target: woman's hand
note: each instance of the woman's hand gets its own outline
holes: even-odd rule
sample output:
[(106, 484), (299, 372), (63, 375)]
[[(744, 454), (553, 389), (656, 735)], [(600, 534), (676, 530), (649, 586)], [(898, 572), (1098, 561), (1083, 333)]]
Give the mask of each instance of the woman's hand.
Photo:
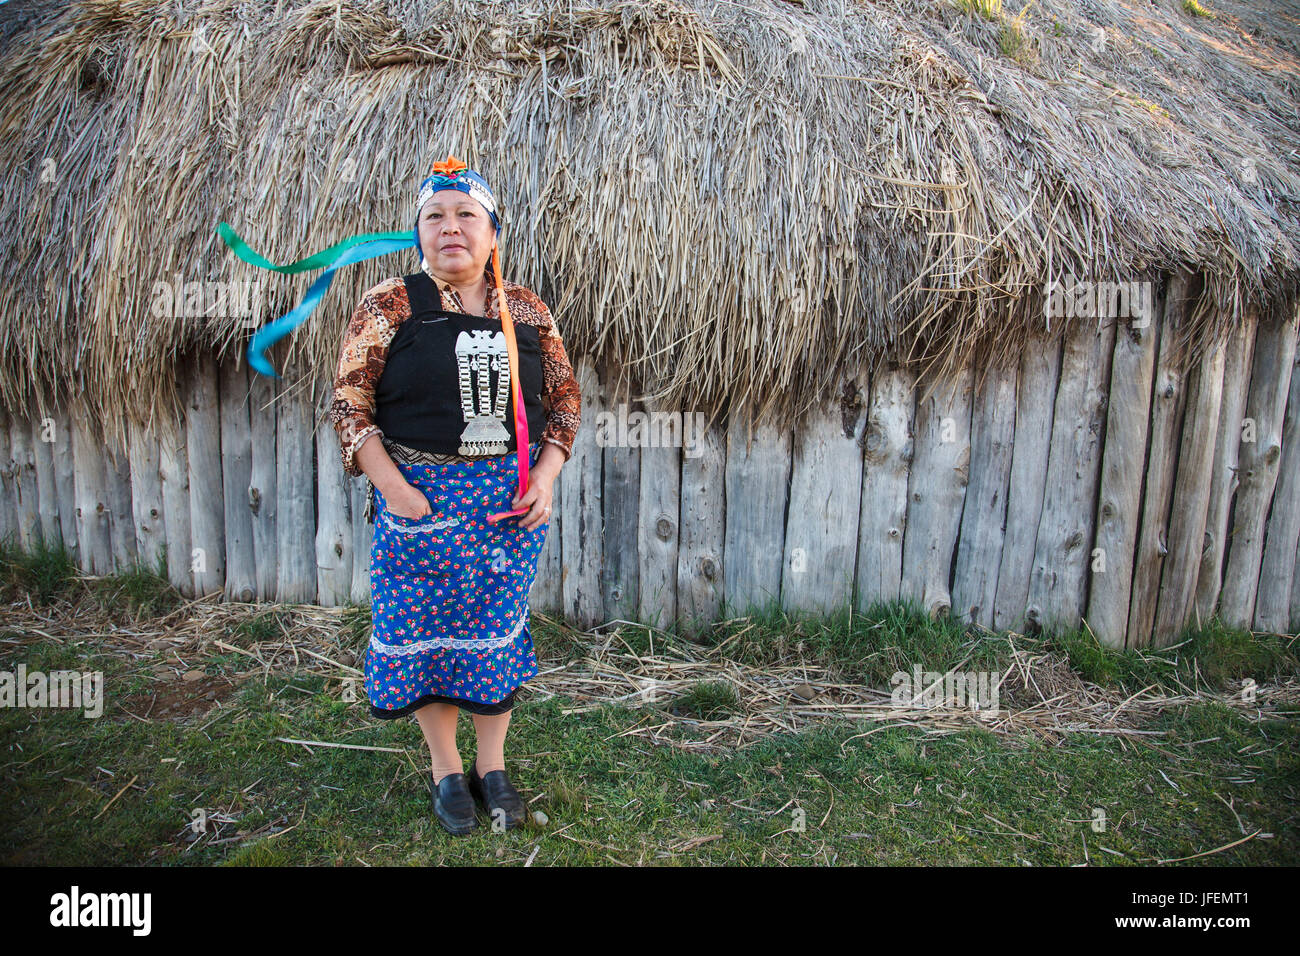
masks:
[(526, 530), (531, 531), (552, 518), (553, 482), (564, 459), (564, 453), (549, 443), (544, 445), (537, 464), (529, 470), (529, 486), (527, 491), (522, 497), (515, 495), (512, 499), (511, 508), (529, 507), (529, 512), (519, 517), (519, 526)]
[(426, 496), (420, 489), (404, 481), (392, 490), (391, 494), (385, 494), (384, 498), (387, 508), (391, 513), (401, 517), (414, 519), (426, 516), (432, 513), (432, 509)]

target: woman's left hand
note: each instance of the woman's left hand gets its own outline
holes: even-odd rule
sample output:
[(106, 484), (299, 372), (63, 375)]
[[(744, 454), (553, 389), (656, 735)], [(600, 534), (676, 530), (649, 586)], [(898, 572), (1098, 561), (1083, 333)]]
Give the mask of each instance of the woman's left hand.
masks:
[(544, 442), (536, 463), (529, 470), (529, 488), (522, 497), (516, 495), (512, 500), (511, 509), (528, 506), (530, 511), (518, 518), (520, 526), (526, 530), (531, 531), (552, 518), (552, 489), (554, 480), (566, 460), (565, 452), (551, 442)]
[(553, 485), (554, 475), (547, 470), (533, 469), (529, 473), (529, 488), (522, 497), (515, 495), (511, 503), (511, 508), (529, 507), (529, 511), (518, 518), (519, 526), (529, 531), (535, 530), (538, 526), (550, 520), (552, 513)]

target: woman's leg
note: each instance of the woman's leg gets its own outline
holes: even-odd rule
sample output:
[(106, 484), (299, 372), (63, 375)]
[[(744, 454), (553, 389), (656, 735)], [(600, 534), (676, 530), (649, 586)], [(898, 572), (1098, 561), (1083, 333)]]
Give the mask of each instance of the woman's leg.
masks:
[(480, 778), (492, 770), (505, 770), (504, 744), (512, 709), (497, 715), (472, 714), (477, 738), (477, 746), (475, 768)]
[(456, 733), (459, 709), (456, 705), (442, 702), (433, 702), (414, 711), (430, 750), (434, 786), (445, 776), (452, 773), (463, 773), (464, 769), (456, 744)]

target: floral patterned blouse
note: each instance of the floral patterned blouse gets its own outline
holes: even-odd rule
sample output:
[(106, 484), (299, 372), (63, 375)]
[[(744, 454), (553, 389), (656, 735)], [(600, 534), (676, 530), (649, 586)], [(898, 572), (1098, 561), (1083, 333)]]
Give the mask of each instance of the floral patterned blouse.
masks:
[[(401, 276), (388, 278), (364, 294), (348, 325), (340, 353), (329, 419), (339, 434), (344, 471), (353, 477), (364, 474), (355, 461), (356, 450), (372, 435), (381, 433), (375, 422), (375, 390), (385, 366), (388, 346), (399, 327), (412, 313), (405, 284)], [(571, 457), (574, 438), (580, 423), (580, 392), (556, 323), (542, 300), (526, 286), (502, 279), (512, 321), (538, 328), (544, 382), (543, 407), (547, 412), (547, 425), (540, 438), (562, 449), (566, 461)], [(497, 295), (490, 273), (485, 319), (499, 319)], [(464, 311), (454, 290), (446, 283), (436, 279), (448, 308)]]

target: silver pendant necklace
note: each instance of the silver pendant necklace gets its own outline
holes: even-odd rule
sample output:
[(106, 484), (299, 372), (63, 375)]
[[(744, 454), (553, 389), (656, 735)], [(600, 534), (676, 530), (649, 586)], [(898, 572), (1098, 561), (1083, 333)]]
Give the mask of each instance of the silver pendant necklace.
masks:
[[(463, 417), (467, 423), (461, 435), (460, 455), (470, 456), (506, 454), (509, 435), (504, 425), (510, 384), (510, 372), (504, 335), (501, 331), (474, 330), (460, 332), (455, 346)], [(497, 373), (497, 388), (494, 396), (490, 395), (490, 374)]]
[[(503, 332), (497, 331), (471, 330), (459, 332), (455, 347), (462, 412), (466, 425), (460, 437), (459, 455), (467, 456), (502, 455), (507, 453), (508, 432), (504, 424), (510, 390), (510, 375), (507, 349)], [(459, 294), (449, 286), (444, 292), (451, 297), (460, 312), (467, 315)], [(491, 376), (494, 372), (497, 377), (496, 395), (491, 394)], [(422, 262), (422, 269), (437, 283), (437, 279), (428, 268), (427, 262)]]

